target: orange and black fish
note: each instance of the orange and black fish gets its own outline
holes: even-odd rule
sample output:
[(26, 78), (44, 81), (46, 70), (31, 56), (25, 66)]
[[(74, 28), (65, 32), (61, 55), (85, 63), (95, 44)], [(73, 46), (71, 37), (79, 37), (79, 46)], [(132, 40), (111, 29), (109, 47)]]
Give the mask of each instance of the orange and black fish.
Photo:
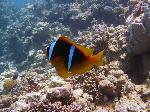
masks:
[(100, 52), (96, 55), (93, 55), (93, 50), (86, 48), (82, 46), (78, 45), (65, 36), (60, 36), (48, 47), (47, 46), (46, 52), (46, 56), (49, 62), (55, 67), (58, 74), (60, 76), (65, 79), (66, 78), (67, 78), (73, 74), (81, 74), (91, 69), (94, 65), (99, 66), (103, 64), (103, 62), (102, 58), (104, 50)]

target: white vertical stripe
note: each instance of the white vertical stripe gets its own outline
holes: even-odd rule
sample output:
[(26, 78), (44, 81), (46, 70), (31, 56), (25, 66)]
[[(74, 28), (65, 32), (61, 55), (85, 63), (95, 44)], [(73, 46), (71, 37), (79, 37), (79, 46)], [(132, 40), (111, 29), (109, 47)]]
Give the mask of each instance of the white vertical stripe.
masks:
[(53, 52), (54, 47), (57, 41), (57, 40), (53, 42), (50, 46), (49, 50), (48, 61), (50, 62), (51, 57)]
[(75, 46), (71, 46), (69, 55), (68, 64), (68, 70), (69, 72), (72, 62), (71, 64), (73, 56), (73, 55), (75, 48)]

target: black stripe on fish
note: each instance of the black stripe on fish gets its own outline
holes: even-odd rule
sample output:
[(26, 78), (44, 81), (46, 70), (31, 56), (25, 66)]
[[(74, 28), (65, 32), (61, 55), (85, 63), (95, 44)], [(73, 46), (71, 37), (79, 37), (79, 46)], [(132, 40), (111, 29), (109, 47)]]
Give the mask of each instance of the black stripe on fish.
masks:
[(60, 56), (64, 58), (66, 68), (68, 69), (68, 60), (70, 59), (68, 59), (70, 51), (71, 46), (72, 45), (68, 43), (59, 39), (58, 39), (54, 47), (53, 52), (51, 58), (52, 59), (56, 58), (54, 57), (59, 57)]

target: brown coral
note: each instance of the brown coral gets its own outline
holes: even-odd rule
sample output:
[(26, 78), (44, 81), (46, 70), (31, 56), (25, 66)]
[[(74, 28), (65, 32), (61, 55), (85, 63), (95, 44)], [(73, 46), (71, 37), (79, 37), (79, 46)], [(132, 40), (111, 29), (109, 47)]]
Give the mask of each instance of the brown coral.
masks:
[(17, 81), (12, 79), (7, 79), (5, 80), (3, 85), (4, 89), (9, 90), (13, 89), (17, 84)]

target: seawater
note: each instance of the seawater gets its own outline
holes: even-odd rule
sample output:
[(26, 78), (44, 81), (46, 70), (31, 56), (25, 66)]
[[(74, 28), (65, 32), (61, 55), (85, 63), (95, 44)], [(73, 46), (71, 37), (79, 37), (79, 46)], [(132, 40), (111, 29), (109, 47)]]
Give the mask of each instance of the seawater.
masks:
[(18, 8), (21, 8), (25, 6), (26, 4), (31, 3), (31, 4), (35, 2), (37, 0), (7, 0), (7, 3), (12, 6), (14, 6)]

